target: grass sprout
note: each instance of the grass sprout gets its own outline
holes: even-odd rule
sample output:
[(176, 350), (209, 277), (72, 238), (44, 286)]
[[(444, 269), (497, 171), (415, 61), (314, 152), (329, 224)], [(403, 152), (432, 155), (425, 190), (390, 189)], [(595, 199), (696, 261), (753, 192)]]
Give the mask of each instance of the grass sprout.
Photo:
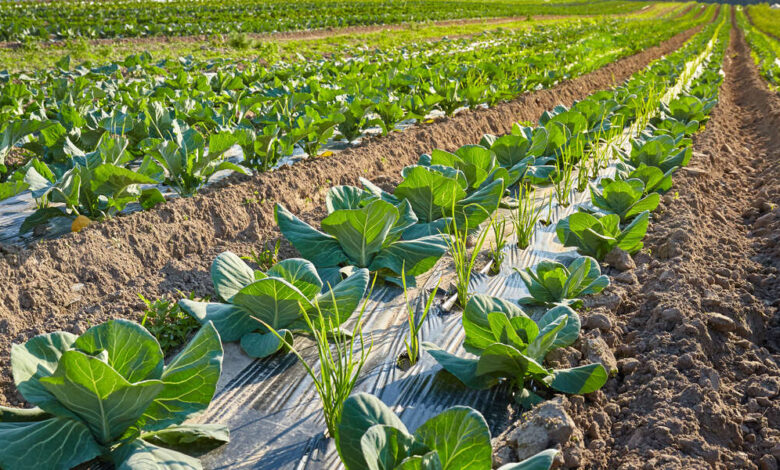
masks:
[(511, 219), (514, 226), (516, 235), (518, 248), (523, 249), (527, 248), (531, 241), (534, 231), (535, 225), (539, 222), (544, 205), (543, 203), (536, 206), (536, 188), (529, 186), (524, 189), (519, 201), (517, 207), (511, 214)]
[[(262, 320), (256, 319), (280, 340), (301, 362), (314, 383), (315, 389), (322, 402), (322, 408), (329, 436), (334, 438), (340, 454), (338, 428), (342, 417), (344, 402), (352, 392), (373, 347), (373, 340), (366, 343), (363, 333), (363, 319), (376, 277), (363, 303), (351, 331), (344, 330), (334, 321), (339, 315), (337, 311), (332, 315), (326, 314), (316, 304), (316, 311), (312, 316), (301, 306), (302, 312), (317, 351), (319, 368), (314, 364), (307, 363), (302, 354), (286, 339)], [(333, 293), (333, 306), (337, 305)]]
[(492, 274), (498, 274), (506, 254), (504, 251), (506, 244), (506, 228), (507, 220), (503, 218), (502, 219), (494, 218), (490, 225), (493, 231), (494, 237), (495, 240), (490, 243), (490, 247), (489, 254), (492, 262), (490, 270)]
[(405, 340), (406, 352), (410, 367), (414, 365), (419, 361), (420, 347), (420, 331), (424, 322), (428, 315), (438, 290), (440, 279), (429, 296), (422, 312), (418, 314), (411, 304), (409, 300), (404, 270), (403, 267), (401, 276), (407, 313), (407, 317), (410, 331), (409, 338)]
[[(456, 286), (458, 297), (458, 301), (462, 307), (465, 307), (469, 298), (468, 289), (469, 284), (474, 267), (480, 251), (485, 241), (488, 231), (482, 229), (477, 236), (474, 246), (469, 254), (468, 244), (469, 231), (465, 229), (459, 231), (455, 217), (448, 228), (448, 235), (445, 239), (454, 262), (456, 274)], [(468, 226), (467, 218), (465, 225)]]
[(241, 259), (252, 262), (258, 265), (259, 269), (265, 271), (269, 269), (279, 261), (280, 240), (277, 240), (273, 248), (274, 249), (269, 248), (265, 242), (261, 251), (257, 254), (253, 248), (248, 256), (242, 256)]

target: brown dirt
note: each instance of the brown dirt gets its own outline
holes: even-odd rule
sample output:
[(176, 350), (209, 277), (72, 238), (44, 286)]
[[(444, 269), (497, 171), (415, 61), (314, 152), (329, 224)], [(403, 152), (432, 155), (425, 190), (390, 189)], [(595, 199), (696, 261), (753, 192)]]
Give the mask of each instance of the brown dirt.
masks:
[(588, 341), (601, 339), (617, 360), (618, 374), (600, 391), (585, 397), (572, 396), (562, 402), (579, 429), (578, 439), (564, 443), (565, 466), (599, 469), (777, 469), (780, 458), (780, 279), (780, 208), (780, 97), (767, 89), (757, 71), (741, 32), (734, 27), (724, 67), (726, 75), (719, 101), (705, 130), (694, 137), (694, 157), (690, 168), (675, 173), (675, 185), (655, 214), (646, 242), (647, 249), (635, 257), (637, 268), (618, 275), (608, 290), (586, 302), (584, 337), (579, 347), (570, 349), (569, 363), (578, 363)]
[[(218, 185), (193, 198), (170, 201), (156, 210), (138, 213), (95, 225), (57, 240), (41, 242), (26, 250), (0, 246), (0, 340), (0, 404), (18, 404), (20, 400), (10, 380), (9, 355), (11, 342), (22, 342), (37, 334), (63, 329), (74, 332), (84, 331), (88, 326), (116, 317), (138, 319), (143, 306), (136, 293), (152, 298), (163, 295), (176, 295), (176, 289), (205, 296), (212, 291), (208, 268), (215, 255), (227, 249), (242, 254), (280, 237), (273, 218), (273, 203), (280, 202), (305, 220), (315, 224), (323, 216), (324, 196), (330, 186), (340, 184), (358, 184), (357, 177), (366, 176), (379, 183), (397, 181), (402, 168), (433, 148), (453, 150), (464, 144), (476, 142), (486, 133), (502, 134), (509, 132), (513, 123), (522, 120), (536, 121), (542, 112), (559, 104), (569, 105), (595, 91), (607, 88), (645, 67), (650, 61), (678, 48), (694, 33), (695, 29), (681, 34), (660, 45), (548, 90), (530, 93), (490, 109), (478, 110), (369, 141), (360, 147), (344, 151), (333, 157), (301, 162), (274, 172), (248, 177), (235, 177), (231, 184)], [(291, 247), (284, 247), (284, 254), (291, 254)]]

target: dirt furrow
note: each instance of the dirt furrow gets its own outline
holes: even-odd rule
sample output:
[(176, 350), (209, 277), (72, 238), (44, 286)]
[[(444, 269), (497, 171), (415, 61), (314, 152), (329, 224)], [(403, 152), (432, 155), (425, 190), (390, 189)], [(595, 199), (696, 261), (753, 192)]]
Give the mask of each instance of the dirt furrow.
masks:
[[(453, 150), (462, 145), (477, 142), (484, 133), (502, 134), (509, 132), (514, 122), (525, 120), (536, 121), (542, 112), (559, 104), (569, 105), (593, 92), (619, 83), (657, 58), (678, 48), (694, 33), (696, 29), (681, 34), (662, 44), (550, 89), (527, 94), (513, 101), (487, 109), (481, 109), (370, 141), (360, 147), (347, 150), (332, 157), (303, 162), (270, 173), (234, 178), (233, 184), (212, 188), (193, 198), (170, 201), (157, 209), (114, 219), (53, 241), (42, 242), (23, 250), (0, 245), (0, 404), (19, 402), (9, 375), (9, 352), (11, 343), (23, 341), (36, 334), (61, 329), (76, 332), (113, 317), (138, 319), (143, 305), (137, 294), (150, 298), (165, 294), (176, 295), (177, 290), (205, 295), (212, 291), (208, 268), (215, 255), (228, 249), (242, 255), (279, 236), (273, 216), (273, 203), (280, 202), (307, 221), (318, 221), (324, 214), (324, 195), (329, 187), (339, 184), (358, 184), (358, 177), (364, 176), (380, 184), (398, 181), (401, 168), (416, 161), (420, 154), (439, 148)], [(284, 246), (284, 254), (291, 255), (291, 248)]]
[[(618, 373), (602, 390), (586, 397), (565, 397), (562, 404), (576, 423), (576, 437), (564, 446), (567, 463), (598, 469), (777, 469), (780, 458), (780, 361), (778, 310), (780, 303), (780, 243), (780, 98), (766, 87), (753, 63), (741, 32), (734, 27), (724, 67), (726, 76), (718, 104), (704, 131), (694, 137), (694, 157), (689, 168), (676, 172), (675, 185), (655, 214), (646, 242), (646, 249), (635, 257), (636, 267), (622, 272), (612, 271), (613, 285), (600, 296), (587, 300), (582, 343), (591, 346), (593, 358), (615, 363)], [(584, 349), (582, 345), (560, 360), (578, 362)]]

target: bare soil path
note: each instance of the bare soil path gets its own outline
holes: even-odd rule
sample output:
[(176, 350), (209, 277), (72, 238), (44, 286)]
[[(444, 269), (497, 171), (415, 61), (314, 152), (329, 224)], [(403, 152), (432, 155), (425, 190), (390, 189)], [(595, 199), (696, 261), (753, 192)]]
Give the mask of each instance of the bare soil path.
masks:
[[(397, 181), (403, 167), (416, 161), (420, 154), (439, 148), (453, 150), (464, 144), (477, 142), (485, 133), (501, 134), (509, 132), (513, 123), (523, 120), (536, 121), (542, 112), (559, 104), (570, 105), (594, 92), (619, 83), (657, 58), (678, 48), (699, 29), (694, 29), (676, 36), (662, 44), (550, 89), (527, 94), (513, 101), (487, 109), (470, 112), (372, 141), (329, 158), (306, 161), (270, 173), (235, 178), (231, 184), (215, 187), (194, 198), (170, 201), (158, 209), (118, 218), (53, 241), (40, 242), (27, 250), (0, 246), (0, 404), (18, 404), (20, 398), (15, 392), (10, 376), (9, 353), (12, 342), (22, 342), (37, 334), (64, 329), (76, 333), (115, 316), (139, 320), (143, 305), (137, 294), (152, 298), (165, 294), (176, 295), (176, 289), (204, 296), (212, 291), (208, 267), (216, 254), (225, 250), (246, 254), (263, 243), (280, 238), (273, 217), (273, 203), (280, 202), (305, 220), (312, 222), (322, 219), (326, 189), (336, 184), (358, 184), (358, 177), (365, 176), (380, 184)], [(285, 246), (282, 254), (292, 255), (291, 248)]]
[(724, 66), (725, 76), (718, 104), (704, 131), (694, 137), (694, 156), (690, 167), (674, 174), (674, 189), (663, 198), (645, 242), (647, 250), (635, 257), (636, 267), (622, 273), (612, 270), (613, 286), (587, 302), (583, 321), (586, 331), (579, 347), (570, 349), (570, 360), (577, 361), (586, 350), (585, 344), (600, 344), (605, 348), (596, 355), (617, 359), (618, 374), (602, 390), (588, 396), (562, 398), (562, 404), (577, 425), (572, 438), (564, 447), (567, 465), (598, 469), (715, 469), (776, 470), (780, 459), (780, 278), (780, 97), (768, 89), (759, 75), (742, 34), (734, 24)]

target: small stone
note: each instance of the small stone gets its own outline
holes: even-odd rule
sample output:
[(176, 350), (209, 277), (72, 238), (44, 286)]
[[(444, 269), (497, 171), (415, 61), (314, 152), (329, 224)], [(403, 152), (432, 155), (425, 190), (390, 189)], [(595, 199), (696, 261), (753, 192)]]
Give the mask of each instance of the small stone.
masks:
[(509, 434), (508, 441), (515, 450), (516, 458), (520, 461), (530, 457), (541, 451), (559, 444), (566, 444), (574, 433), (578, 431), (575, 423), (567, 413), (563, 401), (564, 397), (556, 397), (537, 406), (523, 416), (523, 420), (516, 429)]
[(634, 358), (628, 358), (622, 359), (618, 362), (618, 367), (623, 375), (629, 375), (635, 371), (638, 368), (640, 361)]
[(756, 228), (761, 228), (766, 226), (770, 224), (774, 218), (774, 213), (769, 212), (763, 215), (757, 219), (756, 220), (753, 225)]
[(689, 167), (683, 167), (682, 169), (686, 171), (688, 173), (694, 176), (704, 175), (708, 173), (708, 171), (703, 169), (687, 166)]
[(617, 247), (616, 247), (606, 255), (604, 259), (604, 262), (621, 271), (631, 270), (636, 268), (635, 262), (627, 252)]
[(601, 363), (610, 375), (615, 375), (618, 371), (618, 367), (617, 362), (612, 352), (604, 340), (600, 337), (587, 337), (583, 342), (583, 354), (589, 363)]
[(70, 286), (70, 290), (73, 292), (78, 292), (82, 290), (86, 286), (82, 283), (77, 283)]
[(730, 318), (726, 316), (716, 312), (707, 312), (707, 322), (710, 327), (718, 331), (725, 332), (733, 331), (736, 327), (735, 322)]
[(621, 273), (614, 278), (616, 282), (630, 285), (637, 284), (638, 280), (637, 275), (633, 271), (629, 270)]
[(621, 299), (616, 293), (605, 291), (598, 295), (585, 297), (584, 302), (584, 306), (591, 309), (604, 308), (610, 312), (616, 312), (621, 303)]
[(513, 451), (511, 447), (507, 446), (502, 446), (495, 450), (493, 454), (493, 467), (499, 467), (507, 464), (513, 462)]
[(602, 313), (594, 313), (596, 314), (588, 315), (585, 319), (585, 323), (588, 328), (594, 329), (598, 329), (606, 332), (612, 330), (612, 323), (608, 316)]
[(667, 321), (674, 322), (678, 322), (681, 318), (681, 313), (679, 309), (674, 307), (670, 308), (664, 309), (661, 313), (662, 318)]
[(764, 455), (759, 461), (759, 466), (760, 470), (778, 470), (777, 459), (771, 455)]
[(670, 234), (667, 239), (658, 249), (657, 256), (662, 259), (669, 259), (681, 255), (685, 252), (684, 246), (690, 241), (690, 236), (686, 230), (680, 229)]
[(681, 370), (688, 369), (694, 366), (695, 362), (694, 358), (690, 353), (686, 353), (678, 358), (676, 365)]
[(780, 387), (780, 379), (757, 379), (747, 387), (745, 391), (748, 396), (755, 397), (760, 397), (771, 398), (778, 394)]

